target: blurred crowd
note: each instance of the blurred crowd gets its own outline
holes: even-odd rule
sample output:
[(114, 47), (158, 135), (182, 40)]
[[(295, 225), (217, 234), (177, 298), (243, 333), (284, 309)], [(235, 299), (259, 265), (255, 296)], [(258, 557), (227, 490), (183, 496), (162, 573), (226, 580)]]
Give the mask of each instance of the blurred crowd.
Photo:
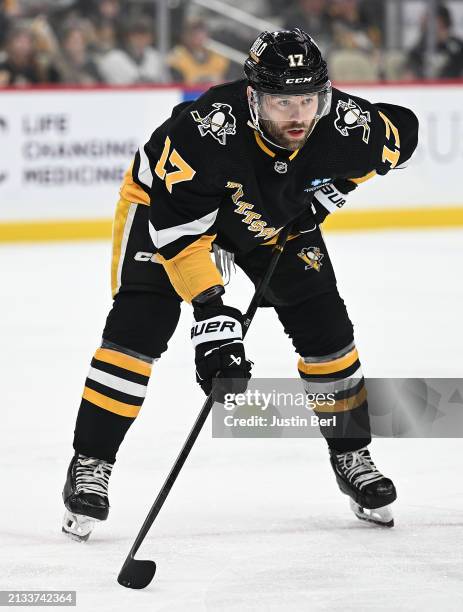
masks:
[[(246, 52), (250, 41), (256, 36), (256, 30), (223, 18), (215, 19), (194, 9), (190, 0), (170, 0), (171, 48), (164, 57), (158, 52), (156, 3), (152, 0), (0, 0), (0, 87), (48, 84), (88, 85), (97, 84), (122, 85), (175, 82), (193, 86), (202, 83), (218, 83), (242, 75), (240, 63), (218, 52), (221, 48), (211, 44), (212, 39), (240, 53)], [(385, 33), (386, 29), (385, 0), (246, 0), (230, 0), (230, 7), (255, 12), (281, 27), (301, 27), (313, 36), (327, 56), (332, 79), (366, 81), (435, 78), (463, 78), (463, 41), (455, 32), (453, 16), (449, 6), (438, 3), (436, 22), (431, 22), (425, 9), (422, 14), (418, 38), (409, 49), (386, 49)], [(434, 29), (436, 40), (434, 56), (429, 55), (429, 27)]]

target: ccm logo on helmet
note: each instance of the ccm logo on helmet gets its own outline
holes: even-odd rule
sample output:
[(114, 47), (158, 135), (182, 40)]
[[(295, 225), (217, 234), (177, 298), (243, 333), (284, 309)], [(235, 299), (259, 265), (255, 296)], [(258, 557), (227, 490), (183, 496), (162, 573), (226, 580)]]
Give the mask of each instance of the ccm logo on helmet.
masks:
[(222, 322), (218, 321), (213, 321), (211, 322), (198, 324), (192, 327), (191, 332), (191, 339), (202, 334), (205, 334), (217, 332), (224, 332), (227, 328), (232, 334), (234, 331), (236, 323), (229, 321)]
[(286, 79), (285, 83), (288, 84), (301, 84), (310, 82), (312, 79), (312, 77), (300, 77), (298, 78), (290, 78)]

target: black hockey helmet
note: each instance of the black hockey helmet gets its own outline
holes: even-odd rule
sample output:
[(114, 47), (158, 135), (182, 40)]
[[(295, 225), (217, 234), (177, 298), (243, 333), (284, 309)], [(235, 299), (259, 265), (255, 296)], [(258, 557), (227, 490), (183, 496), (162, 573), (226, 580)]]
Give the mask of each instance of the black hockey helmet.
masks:
[(327, 65), (318, 46), (310, 36), (299, 28), (270, 32), (265, 31), (257, 38), (251, 47), (249, 55), (244, 64), (244, 71), (251, 86), (257, 91), (269, 93), (299, 94), (309, 92), (314, 93), (324, 90), (329, 84)]
[(279, 143), (269, 133), (271, 123), (281, 121), (283, 125), (292, 119), (291, 113), (274, 115), (272, 107), (278, 106), (297, 107), (296, 99), (304, 98), (306, 103), (312, 100), (311, 107), (315, 109), (310, 117), (311, 126), (305, 137), (305, 141), (309, 137), (319, 120), (330, 113), (332, 94), (331, 83), (328, 77), (327, 65), (318, 46), (310, 36), (299, 28), (270, 32), (265, 31), (254, 41), (244, 65), (244, 70), (250, 86), (248, 96), (249, 108), (253, 126), (264, 138), (277, 147), (288, 148), (288, 143)]

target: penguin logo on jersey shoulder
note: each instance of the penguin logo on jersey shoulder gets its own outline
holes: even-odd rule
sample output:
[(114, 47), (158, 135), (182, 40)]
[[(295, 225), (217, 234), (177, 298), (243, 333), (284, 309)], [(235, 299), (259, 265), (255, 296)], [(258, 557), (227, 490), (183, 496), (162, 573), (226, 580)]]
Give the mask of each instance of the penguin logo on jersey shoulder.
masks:
[(191, 111), (191, 115), (198, 126), (201, 136), (203, 137), (209, 134), (222, 145), (226, 144), (227, 136), (236, 134), (236, 119), (232, 112), (232, 108), (229, 104), (221, 103), (212, 103), (213, 110), (202, 118), (197, 110)]
[(368, 144), (370, 136), (370, 127), (371, 117), (369, 111), (363, 111), (353, 100), (349, 98), (348, 103), (339, 99), (336, 110), (337, 117), (334, 123), (335, 128), (344, 136), (349, 136), (351, 130), (358, 128), (363, 128), (363, 142)]
[(306, 265), (304, 270), (312, 269), (319, 272), (321, 268), (324, 255), (318, 247), (305, 247), (297, 254), (303, 261)]

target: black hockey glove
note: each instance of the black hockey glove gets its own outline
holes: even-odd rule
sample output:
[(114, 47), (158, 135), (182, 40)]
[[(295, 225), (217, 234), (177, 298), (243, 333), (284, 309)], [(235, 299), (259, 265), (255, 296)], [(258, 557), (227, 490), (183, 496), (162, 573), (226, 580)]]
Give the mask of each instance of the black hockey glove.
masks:
[[(242, 393), (246, 390), (247, 382), (250, 376), (252, 362), (246, 359), (242, 337), (242, 316), (241, 311), (223, 304), (220, 297), (211, 302), (203, 305), (194, 304), (194, 319), (191, 331), (191, 336), (195, 352), (196, 376), (197, 381), (207, 395), (211, 394), (213, 378), (221, 378), (220, 387), (217, 391), (221, 395), (225, 393)], [(221, 400), (218, 394), (215, 399)]]
[(317, 230), (318, 226), (318, 222), (316, 220), (314, 212), (311, 207), (307, 207), (306, 211), (294, 220), (292, 226), (292, 233), (297, 234), (307, 234)]

